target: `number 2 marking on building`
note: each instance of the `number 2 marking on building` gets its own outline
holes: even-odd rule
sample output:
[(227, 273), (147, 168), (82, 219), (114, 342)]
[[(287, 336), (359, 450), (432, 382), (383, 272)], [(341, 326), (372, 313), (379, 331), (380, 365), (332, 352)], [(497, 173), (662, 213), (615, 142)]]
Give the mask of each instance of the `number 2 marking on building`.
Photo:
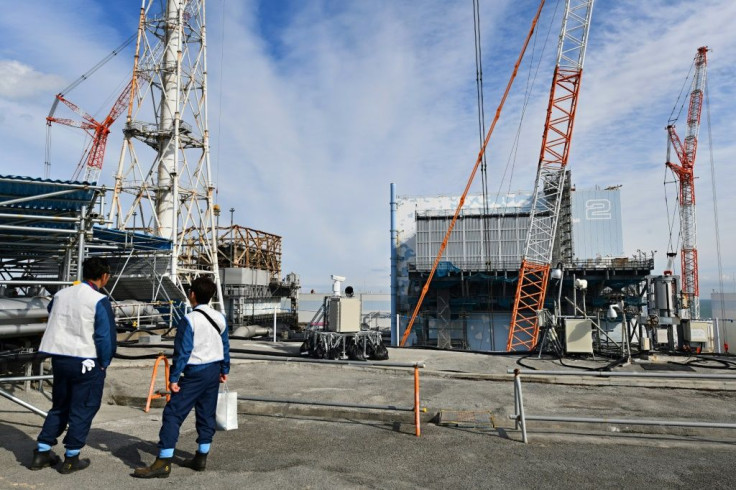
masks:
[(609, 220), (612, 218), (611, 209), (611, 202), (607, 199), (592, 199), (585, 202), (586, 213), (586, 220)]

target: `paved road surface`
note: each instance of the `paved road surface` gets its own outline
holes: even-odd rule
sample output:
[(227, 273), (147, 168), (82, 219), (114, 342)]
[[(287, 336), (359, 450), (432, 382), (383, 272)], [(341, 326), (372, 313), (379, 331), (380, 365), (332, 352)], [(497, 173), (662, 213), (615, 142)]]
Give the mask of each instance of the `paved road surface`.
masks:
[[(185, 488), (587, 488), (657, 487), (662, 488), (736, 488), (736, 430), (708, 430), (538, 424), (530, 425), (530, 444), (524, 445), (507, 416), (513, 408), (512, 385), (504, 373), (516, 361), (456, 353), (426, 353), (411, 351), (393, 354), (394, 361), (427, 360), (427, 371), (422, 377), (422, 405), (430, 407), (426, 420), (439, 408), (490, 411), (496, 422), (496, 428), (462, 428), (423, 423), (421, 438), (415, 437), (410, 414), (389, 412), (367, 416), (365, 411), (314, 409), (284, 404), (240, 403), (239, 430), (217, 433), (206, 472), (198, 473), (175, 465), (170, 479), (155, 482), (141, 481), (129, 476), (133, 468), (151, 462), (157, 451), (155, 444), (160, 423), (161, 408), (145, 413), (139, 408), (149, 384), (152, 361), (115, 361), (107, 378), (106, 401), (94, 423), (84, 455), (93, 461), (90, 469), (66, 476), (49, 469), (33, 472), (26, 469), (43, 419), (0, 397), (0, 488), (159, 488), (162, 484)], [(652, 388), (629, 381), (618, 387), (601, 380), (602, 385), (525, 383), (524, 387), (528, 412), (725, 421), (733, 421), (735, 394), (733, 387), (711, 384), (700, 390), (679, 382)], [(308, 366), (284, 363), (239, 361), (233, 365), (231, 389), (258, 396), (411, 405), (411, 377), (409, 372), (342, 367)], [(196, 436), (191, 415), (185, 424), (177, 451), (176, 462), (193, 454)], [(45, 410), (50, 404), (47, 397), (35, 391), (24, 393), (17, 385), (14, 394)]]

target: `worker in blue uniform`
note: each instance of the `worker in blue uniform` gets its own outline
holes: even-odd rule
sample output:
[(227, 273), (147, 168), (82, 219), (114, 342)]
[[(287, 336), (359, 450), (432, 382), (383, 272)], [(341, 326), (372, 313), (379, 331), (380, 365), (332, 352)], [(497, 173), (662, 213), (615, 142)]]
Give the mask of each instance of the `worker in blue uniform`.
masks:
[(230, 367), (229, 342), (226, 320), (222, 314), (208, 305), (216, 290), (216, 284), (208, 277), (199, 277), (192, 281), (187, 298), (194, 309), (178, 323), (174, 346), (174, 355), (169, 377), (171, 397), (164, 409), (158, 443), (159, 453), (154, 463), (147, 467), (134, 469), (133, 476), (141, 478), (167, 478), (170, 473), (172, 460), (181, 425), (194, 407), (195, 411), (198, 448), (194, 457), (183, 462), (183, 466), (199, 471), (205, 471), (207, 458), (216, 428), (216, 408), (219, 385), (227, 380)]
[(64, 462), (59, 470), (64, 475), (89, 467), (89, 459), (79, 460), (80, 449), (85, 445), (92, 421), (100, 407), (107, 368), (116, 350), (116, 331), (113, 311), (108, 297), (100, 291), (110, 279), (110, 266), (104, 258), (92, 257), (83, 262), (83, 282), (56, 292), (48, 307), (49, 319), (38, 351), (51, 355), (53, 382), (52, 407), (49, 411), (37, 440), (30, 469), (37, 470), (58, 464), (60, 459), (51, 450), (60, 435), (67, 429), (63, 442), (66, 449)]

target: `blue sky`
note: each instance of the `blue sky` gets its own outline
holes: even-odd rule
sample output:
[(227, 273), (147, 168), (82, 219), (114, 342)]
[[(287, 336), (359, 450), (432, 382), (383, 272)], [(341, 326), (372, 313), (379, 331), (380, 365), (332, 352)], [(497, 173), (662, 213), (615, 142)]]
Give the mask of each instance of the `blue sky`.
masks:
[[(389, 184), (394, 181), (399, 195), (461, 194), (478, 152), (472, 0), (424, 0), (255, 1), (209, 0), (207, 6), (209, 109), (213, 167), (218, 186), (218, 201), (223, 210), (234, 206), (236, 223), (283, 236), (283, 272), (300, 274), (304, 288), (327, 289), (330, 274), (341, 274), (359, 291), (389, 291)], [(663, 271), (669, 236), (665, 189), (666, 133), (664, 129), (698, 46), (709, 45), (708, 86), (725, 289), (736, 290), (736, 262), (729, 252), (736, 235), (731, 209), (736, 208), (736, 176), (728, 167), (736, 158), (734, 80), (736, 76), (736, 3), (729, 0), (675, 1), (598, 0), (594, 10), (570, 160), (573, 182), (579, 187), (621, 185), (625, 252), (657, 250), (657, 271)], [(136, 30), (140, 0), (0, 1), (3, 41), (0, 51), (0, 174), (44, 176), (45, 120), (55, 94), (94, 65)], [(488, 151), (489, 190), (530, 190), (533, 186), (559, 28), (555, 0), (550, 0)], [(537, 1), (480, 1), (486, 119), (493, 115), (537, 5)], [(696, 170), (697, 214), (702, 298), (718, 285), (708, 127), (704, 111)], [(67, 96), (93, 115), (104, 116), (132, 70), (132, 48), (119, 55)], [(53, 129), (52, 178), (71, 178), (84, 145), (76, 129), (59, 127)], [(121, 125), (115, 124), (110, 139), (101, 181), (110, 184), (121, 142)], [(669, 213), (674, 209), (674, 185), (669, 185)], [(684, 133), (684, 115), (677, 127)], [(519, 147), (512, 145), (519, 130)], [(472, 190), (480, 192), (479, 177)]]

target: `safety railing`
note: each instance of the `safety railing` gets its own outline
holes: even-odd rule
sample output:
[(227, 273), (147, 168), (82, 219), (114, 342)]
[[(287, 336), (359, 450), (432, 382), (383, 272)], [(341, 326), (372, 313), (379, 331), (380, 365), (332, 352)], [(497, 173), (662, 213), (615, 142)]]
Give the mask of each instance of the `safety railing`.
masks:
[[(149, 390), (145, 407), (144, 412), (149, 412), (152, 399), (165, 398), (166, 402), (170, 402), (171, 394), (169, 378), (170, 372), (170, 365), (168, 359), (163, 353), (160, 352), (154, 363)], [(155, 391), (155, 382), (157, 378), (157, 373), (158, 367), (160, 362), (164, 362), (164, 377), (165, 389)]]
[(238, 396), (238, 400), (259, 402), (293, 404), (374, 410), (414, 412), (415, 433), (416, 437), (421, 437), (421, 413), (427, 410), (420, 407), (420, 386), (419, 369), (425, 367), (424, 363), (419, 362), (409, 363), (358, 361), (312, 359), (291, 357), (274, 358), (269, 356), (251, 355), (237, 356), (241, 359), (260, 360), (278, 362), (350, 365), (363, 367), (368, 366), (405, 368), (412, 368), (414, 385), (414, 403), (412, 407), (403, 407), (391, 405), (372, 405), (308, 400), (268, 398), (248, 396)]
[[(32, 375), (30, 376), (6, 377), (0, 377), (0, 384), (5, 383), (27, 382), (49, 380), (53, 379), (53, 375)], [(35, 413), (44, 417), (47, 416), (48, 413), (14, 396), (0, 387), (0, 395)]]
[(601, 371), (579, 372), (509, 369), (507, 374), (514, 374), (514, 414), (509, 415), (509, 418), (515, 421), (515, 430), (521, 429), (523, 443), (528, 443), (527, 421), (539, 421), (581, 423), (591, 423), (626, 425), (666, 426), (678, 427), (719, 428), (736, 429), (736, 423), (670, 420), (581, 417), (576, 417), (541, 415), (529, 415), (525, 413), (521, 380), (521, 375), (534, 376), (568, 376), (609, 378), (614, 377), (641, 378), (687, 379), (708, 380), (723, 380), (736, 381), (736, 375), (720, 374), (668, 373), (605, 372)]

